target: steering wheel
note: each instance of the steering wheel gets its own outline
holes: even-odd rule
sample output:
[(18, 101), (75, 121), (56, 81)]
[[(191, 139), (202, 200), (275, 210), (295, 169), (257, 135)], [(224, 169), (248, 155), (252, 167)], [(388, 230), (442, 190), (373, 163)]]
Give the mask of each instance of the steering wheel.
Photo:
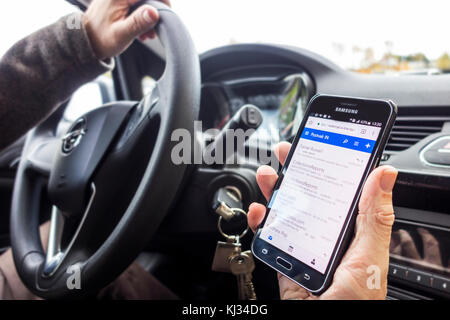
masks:
[[(199, 59), (189, 34), (182, 22), (172, 10), (160, 2), (145, 1), (159, 10), (160, 20), (156, 30), (165, 49), (166, 65), (163, 75), (157, 82), (154, 90), (140, 102), (125, 101), (112, 103), (87, 113), (75, 121), (62, 140), (56, 136), (56, 129), (60, 118), (54, 115), (30, 132), (26, 140), (14, 187), (10, 229), (13, 255), (18, 273), (26, 286), (38, 296), (49, 299), (73, 297), (92, 294), (112, 281), (126, 269), (149, 242), (176, 198), (189, 168), (188, 164), (176, 165), (171, 161), (171, 153), (175, 142), (170, 141), (173, 130), (180, 129), (194, 137), (194, 121), (198, 118), (200, 98), (200, 72)], [(47, 253), (43, 251), (39, 233), (39, 218), (49, 199), (51, 204), (47, 209), (51, 216)]]

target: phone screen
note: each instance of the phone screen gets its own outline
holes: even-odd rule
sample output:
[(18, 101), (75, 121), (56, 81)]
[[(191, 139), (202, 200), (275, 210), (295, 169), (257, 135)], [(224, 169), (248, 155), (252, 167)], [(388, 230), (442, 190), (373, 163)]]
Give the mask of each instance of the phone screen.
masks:
[(381, 131), (382, 124), (349, 118), (344, 120), (333, 119), (333, 115), (310, 113), (308, 119), (290, 159), (289, 165), (284, 167), (281, 176), (281, 182), (275, 191), (268, 206), (270, 210), (260, 234), (260, 238), (319, 272), (325, 274), (337, 242), (372, 154)]

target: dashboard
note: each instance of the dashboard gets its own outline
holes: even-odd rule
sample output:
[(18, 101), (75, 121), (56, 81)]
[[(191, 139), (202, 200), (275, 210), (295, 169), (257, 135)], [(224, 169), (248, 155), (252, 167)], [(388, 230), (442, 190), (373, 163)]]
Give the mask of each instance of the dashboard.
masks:
[(353, 73), (342, 69), (326, 59), (309, 51), (291, 47), (254, 44), (226, 46), (207, 52), (200, 57), (203, 83), (200, 116), (205, 129), (214, 128), (221, 129), (239, 108), (247, 104), (253, 104), (262, 111), (263, 122), (256, 132), (258, 139), (264, 139), (271, 145), (282, 140), (292, 140), (302, 119), (309, 99), (316, 93), (372, 98), (392, 99), (400, 107), (398, 117), (381, 162), (395, 166), (400, 172), (394, 191), (394, 205), (396, 216), (391, 245), (391, 261), (389, 271), (388, 299), (419, 299), (450, 298), (450, 203), (448, 199), (450, 192), (450, 75), (423, 76), (367, 75)]
[(296, 132), (301, 122), (309, 100), (314, 92), (312, 81), (306, 73), (293, 70), (281, 74), (277, 77), (255, 77), (251, 79), (237, 79), (219, 82), (207, 82), (202, 85), (202, 112), (200, 117), (204, 121), (205, 129), (214, 128), (220, 130), (235, 113), (243, 106), (249, 104), (257, 106), (263, 115), (263, 123), (256, 133), (259, 139), (272, 143), (290, 139)]

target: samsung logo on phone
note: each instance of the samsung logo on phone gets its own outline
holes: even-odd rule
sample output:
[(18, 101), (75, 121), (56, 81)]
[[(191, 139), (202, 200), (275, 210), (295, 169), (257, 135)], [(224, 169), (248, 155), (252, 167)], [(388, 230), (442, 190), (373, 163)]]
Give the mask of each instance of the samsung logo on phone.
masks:
[(335, 110), (337, 112), (349, 113), (354, 114), (358, 114), (358, 110), (357, 109), (353, 109), (340, 107), (336, 107)]

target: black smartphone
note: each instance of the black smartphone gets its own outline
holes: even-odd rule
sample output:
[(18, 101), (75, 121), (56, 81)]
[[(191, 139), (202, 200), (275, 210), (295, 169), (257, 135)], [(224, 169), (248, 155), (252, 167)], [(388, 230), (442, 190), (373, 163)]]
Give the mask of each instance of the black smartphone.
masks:
[(334, 272), (352, 239), (359, 198), (364, 184), (371, 171), (378, 165), (392, 128), (397, 114), (397, 108), (393, 101), (323, 95), (316, 95), (311, 100), (285, 163), (281, 170), (271, 198), (268, 203), (265, 217), (252, 242), (252, 251), (254, 256), (311, 292), (318, 295), (328, 288), (332, 280)]

